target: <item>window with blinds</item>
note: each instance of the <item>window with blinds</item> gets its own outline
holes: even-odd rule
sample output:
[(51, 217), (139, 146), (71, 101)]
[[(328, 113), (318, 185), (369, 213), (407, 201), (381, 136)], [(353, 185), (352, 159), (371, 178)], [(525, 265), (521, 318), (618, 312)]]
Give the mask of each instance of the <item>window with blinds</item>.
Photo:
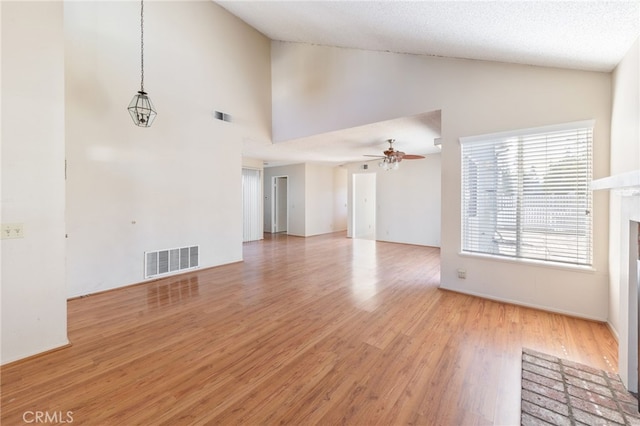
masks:
[(461, 138), (462, 166), (462, 252), (487, 254), (508, 257), (590, 266), (592, 262), (592, 195), (590, 189), (592, 165), (593, 120), (583, 122), (489, 135)]

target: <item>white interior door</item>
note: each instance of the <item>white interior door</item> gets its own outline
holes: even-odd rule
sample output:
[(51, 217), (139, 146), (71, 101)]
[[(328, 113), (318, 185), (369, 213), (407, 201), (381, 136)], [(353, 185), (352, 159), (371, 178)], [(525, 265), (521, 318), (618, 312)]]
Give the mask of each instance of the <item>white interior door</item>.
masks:
[(273, 209), (273, 232), (288, 232), (288, 178), (285, 176), (280, 176), (278, 177), (274, 177)]
[(376, 240), (376, 173), (353, 174), (353, 238)]

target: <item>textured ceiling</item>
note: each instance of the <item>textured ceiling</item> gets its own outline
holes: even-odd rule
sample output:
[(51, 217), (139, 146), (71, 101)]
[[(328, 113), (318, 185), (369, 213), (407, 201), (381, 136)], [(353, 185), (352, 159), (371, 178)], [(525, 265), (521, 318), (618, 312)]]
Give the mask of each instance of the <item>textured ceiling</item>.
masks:
[[(505, 62), (608, 72), (614, 69), (640, 34), (640, 1), (506, 1), (215, 1), (220, 5), (271, 39), (352, 48)], [(280, 149), (262, 152), (266, 158), (288, 156), (283, 162), (326, 160), (340, 152), (330, 143), (322, 143), (315, 137), (283, 143), (291, 148), (288, 152)], [(381, 123), (368, 134), (366, 126), (345, 136), (345, 140), (357, 139), (354, 134), (360, 135), (359, 143), (360, 147), (380, 137), (384, 130)], [(255, 155), (260, 154), (259, 146), (247, 141), (247, 152), (253, 146)], [(398, 147), (408, 153), (414, 146), (402, 147), (399, 139)], [(335, 158), (334, 163), (346, 160)], [(388, 122), (396, 127), (399, 123)], [(336, 140), (341, 135), (332, 135)]]
[(640, 34), (640, 1), (629, 1), (411, 1), (217, 1), (220, 5), (271, 39), (276, 40), (375, 50), (516, 63), (611, 72)]

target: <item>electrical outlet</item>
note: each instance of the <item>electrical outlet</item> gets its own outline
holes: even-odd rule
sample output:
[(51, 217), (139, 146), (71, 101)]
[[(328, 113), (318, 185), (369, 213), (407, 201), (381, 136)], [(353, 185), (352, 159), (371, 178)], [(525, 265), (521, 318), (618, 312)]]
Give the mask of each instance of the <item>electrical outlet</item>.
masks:
[(459, 279), (466, 279), (466, 270), (462, 269), (457, 269), (457, 275)]
[(10, 223), (6, 224), (1, 224), (1, 239), (10, 239), (23, 238), (24, 228), (22, 223)]

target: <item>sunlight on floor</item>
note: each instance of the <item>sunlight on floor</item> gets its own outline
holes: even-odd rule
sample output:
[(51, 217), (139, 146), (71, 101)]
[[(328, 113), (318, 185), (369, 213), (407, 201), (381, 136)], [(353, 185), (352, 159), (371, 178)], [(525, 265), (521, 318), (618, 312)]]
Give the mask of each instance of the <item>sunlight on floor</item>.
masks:
[(371, 240), (354, 239), (353, 242), (351, 286), (352, 296), (358, 308), (369, 311), (374, 310), (378, 304), (376, 296), (378, 292), (378, 270), (376, 246), (376, 242)]

